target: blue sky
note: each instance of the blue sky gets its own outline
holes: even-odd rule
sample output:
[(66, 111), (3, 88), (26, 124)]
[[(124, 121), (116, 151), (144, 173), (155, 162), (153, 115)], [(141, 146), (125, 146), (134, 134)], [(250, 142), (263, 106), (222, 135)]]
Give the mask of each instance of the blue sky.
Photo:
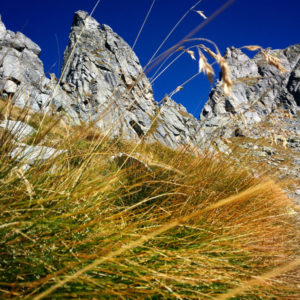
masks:
[[(274, 48), (284, 48), (292, 44), (300, 43), (299, 35), (300, 21), (299, 15), (300, 9), (300, 0), (235, 0), (233, 4), (198, 32), (195, 37), (202, 37), (210, 39), (216, 43), (222, 54), (228, 46), (258, 45)], [(63, 53), (67, 43), (74, 12), (80, 9), (90, 12), (97, 0), (12, 0), (10, 1), (2, 1), (0, 8), (2, 19), (8, 29), (22, 32), (29, 37), (42, 48), (41, 58), (44, 64), (45, 72), (54, 72), (59, 74)], [(197, 1), (193, 0), (156, 0), (148, 21), (135, 48), (142, 65), (146, 65), (164, 38), (186, 11)], [(146, 14), (153, 0), (102, 0), (93, 15), (100, 23), (108, 24), (132, 46)], [(159, 101), (164, 95), (169, 93), (198, 71), (197, 63), (185, 55), (156, 81), (153, 86), (156, 100)], [(181, 103), (187, 107), (188, 111), (198, 117), (201, 108), (207, 99), (211, 86), (202, 74), (192, 81), (173, 97), (174, 100)], [(176, 30), (167, 43), (164, 50), (174, 45), (201, 23), (203, 19), (195, 12), (191, 12)], [(204, 0), (197, 6), (197, 10), (201, 10), (209, 17), (228, 0)]]

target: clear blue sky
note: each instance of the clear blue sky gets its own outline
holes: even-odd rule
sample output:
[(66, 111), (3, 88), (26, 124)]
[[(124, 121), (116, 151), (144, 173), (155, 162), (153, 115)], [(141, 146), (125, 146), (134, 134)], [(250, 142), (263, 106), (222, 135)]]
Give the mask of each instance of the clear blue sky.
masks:
[[(300, 0), (236, 0), (232, 5), (198, 32), (196, 37), (204, 37), (215, 41), (222, 54), (228, 46), (233, 45), (237, 47), (256, 44), (266, 47), (277, 48), (284, 48), (292, 44), (300, 43), (299, 29), (300, 25)], [(45, 71), (59, 73), (63, 52), (68, 42), (68, 37), (74, 12), (80, 9), (90, 12), (97, 0), (11, 0), (2, 2), (0, 8), (2, 19), (8, 29), (22, 32), (29, 37), (42, 48), (41, 58), (44, 64)], [(193, 0), (156, 0), (153, 10), (137, 44), (135, 50), (142, 64), (146, 64), (161, 42), (184, 13), (197, 1)], [(93, 15), (100, 23), (109, 25), (132, 46), (145, 16), (153, 0), (102, 0)], [(154, 83), (155, 100), (160, 101), (164, 94), (169, 93), (184, 81), (197, 72), (197, 64), (186, 55)], [(207, 99), (210, 86), (205, 77), (201, 75), (195, 79), (173, 98), (187, 107), (188, 111), (198, 116), (201, 108)], [(191, 12), (177, 29), (172, 36), (164, 49), (175, 44), (204, 20), (197, 13)], [(197, 10), (202, 10), (209, 17), (228, 0), (204, 0), (198, 5)]]

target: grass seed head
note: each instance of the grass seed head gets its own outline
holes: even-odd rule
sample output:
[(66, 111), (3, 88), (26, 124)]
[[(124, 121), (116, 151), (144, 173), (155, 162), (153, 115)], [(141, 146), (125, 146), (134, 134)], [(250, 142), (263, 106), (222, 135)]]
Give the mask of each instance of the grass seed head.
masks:
[(198, 47), (199, 55), (199, 73), (203, 72), (207, 77), (211, 84), (213, 83), (213, 79), (215, 74), (213, 69), (211, 65), (212, 64), (209, 64), (206, 58), (203, 54), (199, 48)]
[(194, 52), (194, 51), (187, 49), (183, 51), (187, 52), (185, 53), (188, 53), (193, 60), (197, 60), (196, 59)]
[(251, 51), (255, 51), (262, 50), (261, 46), (255, 45), (251, 45), (247, 46), (241, 47)]
[(195, 10), (196, 13), (200, 15), (203, 19), (207, 19), (207, 18), (203, 11), (197, 10)]
[(289, 71), (281, 64), (281, 60), (273, 55), (272, 55), (265, 50), (262, 50), (261, 52), (266, 61), (271, 65), (275, 66), (281, 73), (282, 74), (283, 74)]

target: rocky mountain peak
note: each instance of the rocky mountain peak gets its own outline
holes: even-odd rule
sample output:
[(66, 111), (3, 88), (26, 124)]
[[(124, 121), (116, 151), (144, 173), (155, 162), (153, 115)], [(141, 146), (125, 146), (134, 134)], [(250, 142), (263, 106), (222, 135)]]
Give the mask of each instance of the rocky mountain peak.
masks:
[(254, 77), (259, 76), (257, 64), (252, 60), (244, 53), (243, 54), (242, 50), (234, 47), (231, 47), (226, 49), (224, 57), (226, 60), (230, 68), (231, 74), (231, 79), (234, 80), (241, 77)]
[(85, 30), (98, 29), (99, 29), (100, 26), (98, 22), (86, 12), (81, 10), (75, 12), (73, 19), (72, 27), (85, 27)]
[[(92, 121), (102, 130), (109, 130), (111, 135), (116, 136), (122, 135), (126, 138), (138, 138), (148, 130), (151, 124), (151, 119), (154, 115), (158, 105), (154, 101), (152, 88), (148, 80), (145, 76), (139, 61), (127, 43), (112, 30), (109, 26), (105, 25), (101, 26), (96, 20), (88, 16), (87, 12), (79, 11), (75, 13), (73, 23), (70, 34), (70, 39), (69, 44), (65, 52), (62, 69), (62, 76), (63, 88), (76, 99), (76, 111), (84, 121)], [(137, 133), (136, 128), (139, 128)]]
[[(154, 99), (152, 87), (144, 72), (138, 58), (127, 43), (107, 25), (101, 25), (94, 19), (88, 16), (86, 12), (80, 11), (75, 13), (70, 35), (70, 41), (64, 55), (62, 83), (67, 92), (76, 99), (76, 110), (84, 121), (92, 120), (102, 130), (113, 136), (120, 136), (131, 139), (147, 139), (151, 141), (157, 141), (173, 148), (189, 143), (198, 138), (192, 136), (196, 131), (190, 132), (190, 123), (182, 118), (184, 108), (175, 104), (171, 99), (164, 103), (160, 108)], [(196, 126), (197, 120), (190, 115), (189, 117)]]
[(231, 70), (231, 78), (233, 82), (232, 96), (224, 95), (221, 79), (212, 90), (200, 116), (200, 122), (187, 112), (185, 107), (175, 102), (170, 97), (165, 97), (160, 106), (154, 99), (152, 87), (143, 70), (138, 58), (126, 41), (125, 41), (107, 25), (101, 25), (85, 11), (77, 11), (74, 16), (69, 36), (69, 43), (64, 53), (61, 79), (58, 83), (54, 76), (47, 78), (44, 73), (43, 65), (39, 57), (41, 51), (40, 47), (23, 34), (8, 30), (0, 19), (0, 90), (3, 97), (12, 97), (14, 104), (22, 107), (29, 105), (33, 110), (42, 112), (46, 111), (58, 114), (70, 122), (78, 124), (85, 122), (90, 123), (109, 136), (140, 141), (158, 142), (173, 148), (184, 146), (200, 147), (204, 140), (210, 139), (211, 135), (220, 124), (228, 136), (232, 136), (236, 126), (228, 126), (228, 122), (232, 124), (232, 116), (241, 117), (238, 127), (246, 126), (260, 122), (281, 107), (293, 114), (297, 111), (300, 101), (300, 44), (291, 46), (281, 50), (266, 50), (270, 54), (279, 59), (287, 72), (283, 73), (267, 61), (260, 52), (251, 59), (240, 49), (233, 47), (227, 48), (225, 58)]
[(212, 90), (201, 114), (200, 119), (203, 120), (218, 117), (230, 116), (230, 114), (241, 114), (250, 116), (249, 121), (259, 122), (274, 111), (279, 107), (286, 109), (294, 114), (297, 110), (297, 101), (295, 97), (297, 93), (298, 88), (293, 79), (299, 67), (297, 63), (300, 58), (300, 44), (286, 48), (283, 50), (265, 50), (271, 55), (279, 59), (286, 72), (283, 72), (268, 62), (260, 52), (251, 59), (240, 49), (232, 47), (227, 49), (224, 56), (231, 70), (231, 77), (233, 82), (232, 95), (228, 96), (224, 94), (221, 80)]

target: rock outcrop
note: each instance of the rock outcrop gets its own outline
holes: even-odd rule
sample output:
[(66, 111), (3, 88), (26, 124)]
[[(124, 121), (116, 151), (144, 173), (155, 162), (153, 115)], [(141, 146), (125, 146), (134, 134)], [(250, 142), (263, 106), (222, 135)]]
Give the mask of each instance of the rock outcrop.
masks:
[(60, 155), (67, 152), (66, 150), (60, 150), (49, 147), (38, 145), (29, 145), (25, 143), (28, 138), (32, 136), (36, 133), (35, 129), (29, 125), (23, 122), (19, 121), (7, 120), (3, 120), (0, 126), (1, 129), (6, 131), (11, 134), (10, 145), (11, 149), (6, 155), (11, 158), (19, 162), (20, 164), (18, 167), (24, 172), (28, 170), (31, 166), (41, 164), (50, 160), (56, 158)]
[(21, 141), (33, 135), (36, 131), (34, 128), (20, 121), (7, 120), (3, 120), (5, 121), (1, 122), (0, 127), (1, 128), (7, 131), (9, 131), (13, 138), (17, 141)]
[(13, 96), (12, 100), (14, 104), (20, 107), (30, 106), (31, 109), (37, 111), (43, 111), (48, 107), (53, 105), (54, 109), (58, 110), (64, 107), (65, 111), (71, 116), (74, 121), (78, 123), (79, 121), (75, 113), (70, 108), (73, 101), (59, 86), (56, 86), (56, 82), (46, 77), (44, 73), (43, 63), (39, 58), (41, 51), (40, 47), (20, 32), (15, 33), (6, 29), (0, 18), (0, 89), (2, 96)]
[(157, 141), (175, 149), (178, 145), (184, 145), (192, 143), (198, 143), (199, 137), (197, 133), (199, 127), (195, 118), (187, 113), (184, 107), (175, 103), (169, 98), (159, 107), (153, 96), (152, 86), (145, 75), (137, 57), (128, 44), (107, 25), (101, 25), (94, 19), (88, 16), (87, 12), (79, 11), (75, 13), (70, 35), (69, 44), (65, 52), (62, 70), (62, 86), (66, 92), (76, 99), (76, 110), (84, 121), (91, 121), (104, 132), (108, 132), (110, 136), (120, 136), (131, 139), (137, 139), (144, 138), (150, 141)]
[(202, 148), (205, 138), (204, 132), (201, 128), (200, 123), (190, 114), (189, 114), (184, 106), (175, 102), (169, 97), (165, 97), (161, 105), (157, 120), (154, 125), (155, 129), (153, 133), (154, 139), (162, 143), (172, 147), (175, 140), (178, 145), (186, 146), (192, 148)]
[(17, 143), (15, 148), (11, 151), (10, 156), (11, 158), (15, 159), (25, 165), (25, 170), (32, 166), (36, 164), (40, 164), (44, 162), (48, 161), (51, 159), (53, 159), (66, 152), (65, 150), (58, 150), (50, 147), (42, 146), (32, 146), (22, 143)]
[(75, 13), (70, 35), (69, 45), (65, 51), (62, 69), (62, 86), (75, 100), (76, 109), (82, 120), (95, 122), (95, 125), (112, 136), (121, 136), (132, 139), (142, 137), (149, 129), (158, 106), (153, 97), (152, 87), (144, 74), (138, 59), (127, 43), (120, 37), (107, 25), (101, 25), (94, 19), (88, 16), (87, 12), (79, 11)]
[(200, 120), (205, 123), (213, 123), (232, 122), (232, 116), (234, 115), (242, 120), (244, 124), (249, 125), (260, 122), (275, 111), (281, 108), (295, 114), (299, 106), (300, 84), (300, 44), (289, 47), (283, 50), (266, 50), (273, 56), (279, 59), (286, 72), (282, 72), (277, 68), (271, 64), (269, 64), (260, 52), (251, 59), (239, 49), (233, 47), (228, 48), (224, 56), (231, 70), (231, 79), (233, 83), (232, 92), (232, 96), (225, 95), (222, 86), (223, 84), (221, 80), (211, 92), (208, 100), (204, 107), (200, 116)]

